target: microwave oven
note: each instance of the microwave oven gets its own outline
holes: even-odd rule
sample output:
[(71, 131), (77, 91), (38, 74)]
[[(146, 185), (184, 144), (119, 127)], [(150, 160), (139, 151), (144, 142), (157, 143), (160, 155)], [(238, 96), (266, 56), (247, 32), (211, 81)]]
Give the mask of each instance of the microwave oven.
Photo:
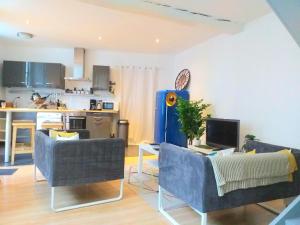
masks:
[(102, 108), (108, 110), (113, 110), (114, 108), (114, 103), (112, 102), (103, 102)]

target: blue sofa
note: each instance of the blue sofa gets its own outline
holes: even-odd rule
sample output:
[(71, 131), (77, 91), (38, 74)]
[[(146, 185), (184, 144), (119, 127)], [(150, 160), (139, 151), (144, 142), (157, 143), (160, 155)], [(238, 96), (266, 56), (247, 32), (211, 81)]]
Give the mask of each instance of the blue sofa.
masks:
[[(241, 206), (248, 204), (257, 203), (300, 195), (300, 171), (295, 172), (293, 182), (286, 182), (253, 188), (236, 190), (226, 194), (222, 197), (218, 196), (216, 184), (212, 164), (208, 157), (202, 155), (191, 151), (187, 149), (170, 144), (164, 143), (160, 146), (159, 165), (159, 209), (168, 219), (172, 219), (163, 208), (162, 201), (162, 191), (165, 190), (182, 200), (198, 212), (202, 217), (202, 225), (206, 223), (207, 217), (206, 213), (208, 212)], [(268, 152), (275, 152), (286, 148), (287, 147), (277, 146), (256, 141), (248, 141), (245, 146), (246, 151), (256, 149), (257, 153)], [(299, 166), (300, 164), (300, 150), (292, 149)], [(175, 223), (175, 221), (170, 221)]]

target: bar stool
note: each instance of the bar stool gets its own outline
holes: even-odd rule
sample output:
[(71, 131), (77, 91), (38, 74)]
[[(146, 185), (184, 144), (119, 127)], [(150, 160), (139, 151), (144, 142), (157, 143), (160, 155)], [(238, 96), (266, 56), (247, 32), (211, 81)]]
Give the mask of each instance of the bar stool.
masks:
[[(34, 158), (34, 154), (35, 136), (35, 125), (36, 125), (33, 121), (29, 120), (14, 120), (12, 123), (13, 128), (12, 145), (11, 164), (14, 165), (14, 159), (16, 154), (31, 153), (33, 158)], [(30, 141), (29, 145), (25, 143), (17, 143), (17, 133), (18, 129), (29, 129), (30, 133)]]
[(43, 130), (44, 129), (53, 129), (62, 130), (64, 126), (65, 125), (61, 122), (43, 122), (41, 126)]

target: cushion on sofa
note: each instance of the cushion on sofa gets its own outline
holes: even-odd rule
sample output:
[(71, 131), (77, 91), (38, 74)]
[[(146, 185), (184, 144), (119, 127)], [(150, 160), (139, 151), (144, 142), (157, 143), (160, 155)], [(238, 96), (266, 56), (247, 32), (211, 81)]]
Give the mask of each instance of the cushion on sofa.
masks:
[(76, 133), (66, 133), (60, 134), (58, 133), (57, 137), (56, 135), (56, 140), (58, 141), (62, 141), (75, 140), (79, 140), (79, 134), (75, 132)]
[(79, 140), (79, 134), (76, 132), (59, 131), (55, 130), (49, 130), (49, 137), (55, 140)]

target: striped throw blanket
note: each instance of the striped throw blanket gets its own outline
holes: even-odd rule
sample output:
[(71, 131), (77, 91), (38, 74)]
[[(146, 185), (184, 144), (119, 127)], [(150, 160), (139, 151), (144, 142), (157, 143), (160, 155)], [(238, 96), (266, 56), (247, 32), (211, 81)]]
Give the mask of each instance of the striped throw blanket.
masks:
[(285, 182), (289, 181), (289, 163), (288, 156), (284, 154), (276, 153), (262, 153), (254, 155), (240, 154), (234, 154), (230, 156), (215, 156), (209, 157), (211, 161), (213, 168), (214, 172), (219, 196), (223, 196), (224, 194), (234, 190), (241, 189), (245, 189), (253, 187), (268, 185), (281, 182)]

